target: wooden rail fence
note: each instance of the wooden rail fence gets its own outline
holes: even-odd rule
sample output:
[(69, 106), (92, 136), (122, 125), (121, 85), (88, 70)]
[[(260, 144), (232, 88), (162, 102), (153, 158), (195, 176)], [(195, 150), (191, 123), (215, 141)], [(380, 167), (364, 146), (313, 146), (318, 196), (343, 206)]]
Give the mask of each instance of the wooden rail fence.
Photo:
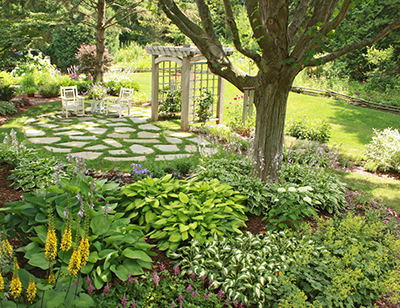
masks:
[(353, 105), (358, 106), (385, 111), (396, 113), (400, 113), (400, 107), (394, 106), (378, 103), (372, 102), (359, 98), (350, 96), (336, 92), (332, 90), (323, 90), (301, 87), (292, 86), (291, 91), (302, 94), (317, 96), (321, 96), (330, 97), (339, 100), (347, 102)]

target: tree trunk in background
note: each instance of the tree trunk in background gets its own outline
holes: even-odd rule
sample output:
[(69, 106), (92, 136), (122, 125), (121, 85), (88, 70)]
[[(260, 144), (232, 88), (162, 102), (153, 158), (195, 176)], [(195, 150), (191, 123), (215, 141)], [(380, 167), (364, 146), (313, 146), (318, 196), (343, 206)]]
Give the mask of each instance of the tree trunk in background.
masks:
[(105, 32), (106, 4), (105, 0), (98, 0), (97, 5), (98, 14), (97, 15), (97, 22), (96, 31), (97, 29), (96, 38), (96, 55), (94, 75), (94, 82), (99, 83), (103, 81), (104, 66), (103, 65), (104, 61), (105, 43)]
[(278, 172), (281, 160), (283, 144), (285, 119), (288, 95), (293, 81), (291, 78), (276, 79), (274, 82), (268, 84), (261, 82), (256, 86), (254, 101), (256, 108), (256, 131), (254, 143), (254, 158), (257, 163), (255, 171), (262, 180), (276, 181), (278, 178)]

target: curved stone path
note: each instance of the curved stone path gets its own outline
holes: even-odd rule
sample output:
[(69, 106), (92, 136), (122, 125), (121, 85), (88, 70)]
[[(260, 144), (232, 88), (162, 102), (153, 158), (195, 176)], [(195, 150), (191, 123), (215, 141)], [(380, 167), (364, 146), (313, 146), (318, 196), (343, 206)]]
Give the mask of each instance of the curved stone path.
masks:
[[(197, 151), (200, 143), (204, 146), (210, 145), (207, 141), (201, 139), (194, 134), (169, 130), (163, 130), (155, 124), (147, 123), (150, 116), (150, 109), (143, 107), (134, 107), (129, 117), (118, 118), (112, 115), (96, 114), (89, 113), (83, 116), (72, 116), (65, 118), (59, 113), (44, 114), (26, 121), (24, 127), (26, 139), (35, 144), (42, 145), (44, 150), (49, 152), (70, 154), (77, 157), (89, 160), (97, 159), (102, 155), (104, 160), (137, 162), (146, 160), (146, 155), (152, 154), (157, 150), (156, 160), (172, 160), (179, 157), (188, 157)], [(183, 146), (179, 146), (184, 139), (189, 141)]]

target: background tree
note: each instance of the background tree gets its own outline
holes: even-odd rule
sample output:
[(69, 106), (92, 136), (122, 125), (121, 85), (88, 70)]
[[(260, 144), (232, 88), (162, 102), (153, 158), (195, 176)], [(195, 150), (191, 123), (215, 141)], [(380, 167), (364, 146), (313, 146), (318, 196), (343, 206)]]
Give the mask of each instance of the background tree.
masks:
[[(377, 30), (372, 31), (364, 38), (343, 46), (337, 49), (330, 49), (325, 43), (329, 37), (334, 36), (334, 32), (351, 9), (359, 7), (361, 1), (347, 0), (246, 0), (245, 5), (249, 22), (252, 30), (252, 34), (257, 42), (257, 49), (252, 49), (242, 43), (233, 8), (230, 0), (223, 0), (226, 19), (231, 32), (232, 40), (236, 49), (245, 56), (251, 58), (258, 67), (258, 72), (255, 76), (247, 74), (234, 66), (224, 52), (223, 47), (216, 33), (213, 19), (208, 4), (203, 0), (196, 0), (198, 14), (201, 20), (200, 24), (194, 22), (182, 12), (180, 5), (172, 0), (158, 0), (166, 14), (196, 45), (208, 61), (209, 68), (215, 73), (225, 78), (241, 90), (246, 87), (255, 87), (256, 124), (255, 147), (254, 155), (258, 165), (257, 170), (259, 176), (264, 180), (269, 176), (269, 180), (276, 180), (283, 143), (284, 128), (287, 100), (293, 81), (297, 74), (306, 67), (319, 65), (336, 59), (353, 51), (375, 43), (400, 26), (400, 11), (395, 12), (394, 16)], [(325, 50), (326, 54), (320, 57), (316, 56), (317, 50)]]
[(78, 0), (73, 3), (70, 12), (70, 16), (72, 16), (74, 20), (78, 20), (89, 27), (96, 29), (96, 55), (94, 77), (95, 82), (99, 82), (103, 81), (104, 65), (105, 43), (106, 39), (105, 37), (107, 29), (114, 26), (123, 21), (128, 19), (130, 16), (139, 12), (140, 11), (136, 9), (142, 1), (132, 3), (132, 1), (126, 0), (108, 1), (110, 0)]

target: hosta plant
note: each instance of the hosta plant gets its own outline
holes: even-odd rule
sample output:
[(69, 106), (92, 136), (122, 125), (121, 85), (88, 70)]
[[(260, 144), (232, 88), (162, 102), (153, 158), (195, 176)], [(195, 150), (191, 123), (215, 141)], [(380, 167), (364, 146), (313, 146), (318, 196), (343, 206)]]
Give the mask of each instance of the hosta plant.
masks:
[[(118, 200), (114, 197), (119, 189), (119, 185), (115, 183), (106, 184), (106, 180), (95, 181), (90, 177), (80, 174), (70, 179), (61, 179), (57, 185), (52, 186), (29, 193), (23, 194), (23, 201), (11, 202), (2, 210), (7, 214), (0, 217), (0, 223), (5, 226), (10, 235), (17, 236), (25, 246), (19, 249), (24, 252), (29, 265), (46, 270), (53, 268), (46, 256), (45, 247), (47, 240), (48, 228), (53, 225), (58, 243), (69, 226), (71, 242), (70, 249), (58, 252), (55, 261), (54, 269), (65, 273), (67, 266), (71, 261), (72, 247), (78, 243), (83, 235), (86, 235), (89, 243), (89, 252), (87, 264), (78, 270), (84, 274), (90, 274), (95, 288), (101, 288), (103, 284), (110, 281), (113, 274), (122, 280), (126, 280), (130, 272), (133, 276), (143, 274), (143, 267), (150, 268), (152, 260), (149, 256), (154, 254), (149, 249), (154, 246), (145, 242), (142, 227), (130, 223), (130, 218), (122, 218), (126, 213), (115, 211)], [(52, 220), (48, 217), (50, 212)]]
[(224, 235), (230, 233), (241, 233), (239, 228), (245, 225), (247, 218), (245, 214), (246, 208), (242, 204), (246, 197), (240, 195), (228, 185), (215, 180), (208, 182), (191, 182), (172, 178), (171, 174), (159, 179), (150, 178), (125, 186), (122, 192), (125, 197), (122, 204), (123, 210), (128, 217), (138, 221), (139, 225), (145, 226), (145, 231), (151, 231), (148, 235), (158, 241), (158, 245), (161, 250), (175, 251), (182, 242), (187, 242), (194, 237), (202, 243), (212, 238), (212, 234)]

